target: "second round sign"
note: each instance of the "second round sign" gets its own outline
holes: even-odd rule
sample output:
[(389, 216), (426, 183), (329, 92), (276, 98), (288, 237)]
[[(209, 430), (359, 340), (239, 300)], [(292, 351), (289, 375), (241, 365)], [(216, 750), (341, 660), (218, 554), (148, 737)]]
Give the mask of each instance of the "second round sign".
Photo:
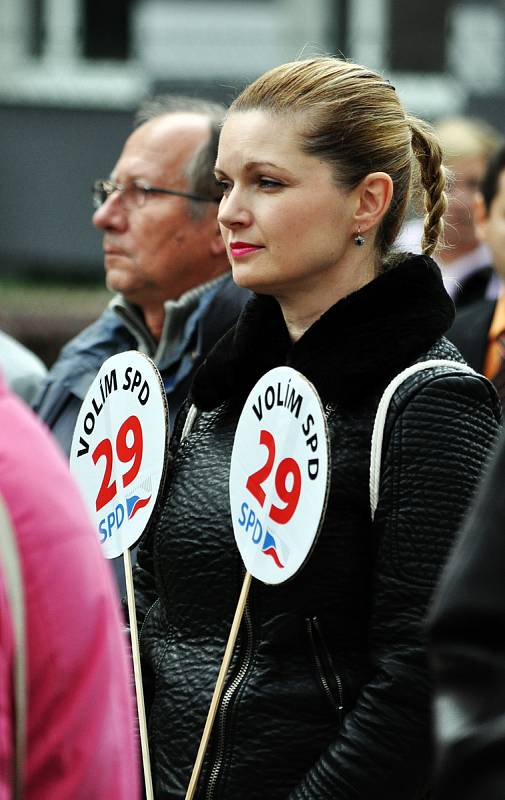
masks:
[(313, 386), (298, 372), (288, 367), (279, 367), (269, 372), (260, 379), (246, 400), (236, 431), (230, 468), (230, 503), (235, 539), (247, 570), (256, 578), (268, 584), (278, 584), (292, 577), (305, 562), (315, 542), (324, 513), (327, 497), (329, 453), (326, 420), (319, 397)]
[(150, 359), (134, 350), (110, 357), (102, 366), (83, 402), (75, 428), (70, 459), (70, 468), (80, 486), (95, 524), (104, 555), (108, 558), (117, 557), (138, 540), (147, 525), (157, 498), (164, 470), (167, 423), (166, 397), (158, 371)]

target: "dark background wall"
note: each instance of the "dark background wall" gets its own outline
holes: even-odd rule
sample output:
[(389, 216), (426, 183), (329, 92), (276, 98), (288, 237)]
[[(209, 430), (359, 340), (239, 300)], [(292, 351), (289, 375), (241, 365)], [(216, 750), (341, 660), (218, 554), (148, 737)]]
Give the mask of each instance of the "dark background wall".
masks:
[(0, 152), (2, 156), (2, 179), (0, 183), (0, 274), (49, 274), (66, 278), (102, 278), (100, 237), (91, 224), (92, 209), (90, 189), (94, 178), (107, 176), (114, 165), (125, 139), (131, 130), (133, 112), (62, 108), (0, 106)]
[(0, 327), (31, 349), (50, 367), (63, 345), (99, 315), (110, 297), (103, 287), (103, 265), (100, 235), (91, 224), (92, 206), (90, 189), (94, 179), (109, 174), (132, 127), (133, 111), (116, 111), (0, 105), (0, 152), (2, 156), (2, 179), (0, 183)]

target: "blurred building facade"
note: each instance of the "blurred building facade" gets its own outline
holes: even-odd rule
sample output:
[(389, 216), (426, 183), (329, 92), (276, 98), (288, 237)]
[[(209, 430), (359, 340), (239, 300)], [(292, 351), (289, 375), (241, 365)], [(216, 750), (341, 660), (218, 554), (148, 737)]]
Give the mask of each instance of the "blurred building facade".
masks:
[(245, 82), (277, 63), (313, 53), (335, 52), (385, 72), (398, 90), (410, 111), (432, 119), (451, 112), (481, 116), (505, 131), (505, 0), (352, 0), (121, 0), (0, 0), (0, 142), (4, 178), (0, 183), (0, 276), (6, 272), (102, 277), (100, 238), (91, 227), (90, 185), (95, 178), (107, 176), (131, 127), (133, 110), (145, 96), (162, 90), (202, 95), (229, 102)]

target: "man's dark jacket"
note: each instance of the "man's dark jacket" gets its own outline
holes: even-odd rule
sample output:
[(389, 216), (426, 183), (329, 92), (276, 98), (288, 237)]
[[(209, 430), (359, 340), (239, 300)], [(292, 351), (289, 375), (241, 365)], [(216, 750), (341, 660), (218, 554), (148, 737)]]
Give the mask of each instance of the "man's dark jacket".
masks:
[(473, 272), (461, 282), (458, 291), (455, 296), (454, 300), (457, 310), (467, 307), (485, 298), (486, 293), (495, 273), (491, 266), (484, 266)]
[(459, 311), (452, 326), (447, 333), (447, 337), (456, 346), (470, 366), (478, 372), (482, 372), (485, 361), (488, 339), (488, 333), (493, 317), (496, 305), (496, 300), (482, 299), (465, 307)]
[(502, 800), (505, 795), (505, 482), (505, 433), (503, 433), (493, 461), (478, 494), (442, 580), (431, 615), (431, 642), (432, 666), (436, 681), (436, 721), (438, 765), (437, 800)]

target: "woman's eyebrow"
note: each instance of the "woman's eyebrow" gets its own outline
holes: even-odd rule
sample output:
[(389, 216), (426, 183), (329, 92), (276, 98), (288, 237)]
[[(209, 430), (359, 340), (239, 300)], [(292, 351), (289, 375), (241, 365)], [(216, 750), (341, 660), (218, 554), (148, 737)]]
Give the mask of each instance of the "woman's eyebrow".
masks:
[(249, 161), (244, 165), (244, 169), (250, 170), (261, 167), (272, 167), (276, 169), (281, 169), (283, 168), (279, 165), (269, 161)]
[[(273, 168), (279, 170), (286, 171), (285, 168), (273, 162), (267, 161), (249, 161), (244, 164), (243, 169), (248, 172), (261, 168)], [(227, 174), (216, 164), (214, 168), (214, 173), (218, 172), (221, 174)]]

